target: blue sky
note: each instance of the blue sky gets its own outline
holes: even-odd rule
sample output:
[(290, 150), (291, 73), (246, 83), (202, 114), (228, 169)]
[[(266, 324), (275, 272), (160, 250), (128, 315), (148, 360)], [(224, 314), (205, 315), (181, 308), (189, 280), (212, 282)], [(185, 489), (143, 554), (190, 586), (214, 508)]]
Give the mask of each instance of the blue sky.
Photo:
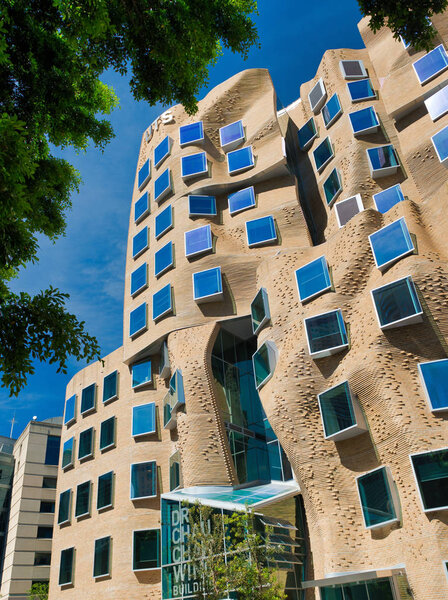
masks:
[[(141, 133), (163, 110), (163, 106), (150, 107), (144, 103), (134, 101), (128, 90), (127, 80), (113, 73), (106, 73), (103, 80), (114, 86), (120, 99), (120, 106), (111, 117), (116, 136), (103, 153), (93, 148), (80, 156), (69, 150), (61, 154), (78, 168), (84, 181), (79, 193), (73, 197), (73, 207), (68, 216), (67, 234), (54, 244), (43, 238), (40, 242), (39, 263), (23, 270), (12, 286), (14, 291), (23, 290), (33, 294), (51, 284), (70, 294), (69, 310), (86, 322), (89, 332), (98, 338), (104, 356), (122, 344), (122, 320), (125, 256), (130, 205)], [(356, 0), (322, 0), (316, 3), (299, 0), (259, 0), (259, 16), (255, 18), (262, 48), (252, 50), (247, 60), (226, 52), (210, 72), (209, 85), (201, 91), (200, 97), (217, 84), (243, 69), (255, 67), (269, 68), (279, 98), (285, 106), (298, 98), (301, 83), (313, 78), (325, 50), (344, 47), (359, 48), (363, 46), (357, 27), (360, 16)], [(36, 362), (36, 371), (18, 398), (11, 398), (5, 389), (0, 389), (0, 435), (9, 435), (13, 415), (16, 420), (14, 437), (18, 436), (31, 418), (36, 415), (39, 420), (62, 414), (67, 381), (84, 365), (71, 359), (67, 375), (57, 374), (54, 366)]]

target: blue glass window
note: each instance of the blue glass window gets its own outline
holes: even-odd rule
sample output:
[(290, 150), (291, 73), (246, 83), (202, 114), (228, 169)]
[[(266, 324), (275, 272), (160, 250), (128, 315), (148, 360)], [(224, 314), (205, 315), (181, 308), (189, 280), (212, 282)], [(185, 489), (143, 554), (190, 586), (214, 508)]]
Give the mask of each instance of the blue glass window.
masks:
[(272, 376), (276, 366), (277, 355), (277, 351), (274, 343), (268, 340), (255, 352), (252, 358), (256, 386), (259, 390)]
[(255, 206), (255, 194), (253, 186), (240, 190), (228, 196), (228, 201), (229, 211), (231, 215), (235, 214), (249, 208)]
[(433, 143), (435, 149), (440, 162), (443, 163), (448, 160), (448, 126), (446, 126), (432, 137), (431, 139)]
[(143, 165), (139, 170), (138, 175), (138, 186), (139, 190), (143, 188), (147, 183), (149, 180), (151, 176), (151, 166), (150, 159), (148, 158)]
[(74, 436), (64, 442), (63, 447), (62, 464), (61, 462), (62, 469), (73, 465), (74, 459), (74, 455), (75, 445)]
[(110, 401), (115, 400), (118, 396), (118, 371), (114, 371), (105, 377), (103, 381), (103, 403), (106, 403)]
[(147, 263), (143, 263), (143, 264), (131, 273), (131, 295), (134, 296), (136, 295), (146, 288), (148, 284), (147, 271), (148, 271), (147, 267)]
[(326, 259), (324, 255), (308, 263), (301, 268), (297, 269), (295, 273), (299, 296), (302, 303), (313, 298), (331, 289), (332, 285)]
[(435, 121), (442, 116), (448, 112), (448, 85), (445, 85), (443, 88), (425, 100), (425, 104), (429, 114), (432, 120)]
[(388, 470), (383, 466), (357, 478), (358, 488), (361, 504), (364, 521), (366, 528), (376, 528), (392, 522), (397, 521), (397, 514), (394, 499), (391, 492), (391, 478)]
[(133, 531), (133, 571), (140, 571), (159, 568), (161, 564), (160, 559), (160, 529), (151, 529), (147, 530)]
[(305, 328), (310, 354), (313, 358), (322, 358), (343, 350), (348, 347), (348, 338), (341, 310), (339, 309), (328, 312), (312, 317), (304, 319)]
[(106, 420), (101, 423), (100, 432), (100, 437), (99, 446), (100, 450), (105, 450), (115, 446), (116, 419), (114, 416)]
[(81, 408), (80, 413), (83, 414), (93, 411), (96, 407), (96, 383), (90, 385), (82, 390), (81, 401)]
[(219, 131), (221, 147), (225, 148), (233, 145), (245, 140), (245, 134), (243, 124), (241, 120), (218, 129)]
[(131, 337), (135, 336), (143, 331), (147, 329), (147, 307), (146, 303), (143, 303), (135, 309), (130, 312), (130, 321), (129, 334)]
[(155, 402), (133, 407), (132, 430), (132, 435), (135, 437), (155, 433), (156, 429), (156, 417)]
[(151, 461), (149, 462), (137, 463), (131, 465), (131, 476), (130, 497), (132, 500), (144, 498), (155, 497), (157, 494), (157, 468), (156, 461)]
[(341, 60), (339, 64), (340, 68), (342, 74), (345, 79), (361, 79), (367, 77), (367, 73), (362, 60)]
[(299, 145), (302, 150), (306, 150), (314, 139), (317, 137), (317, 132), (314, 119), (312, 116), (298, 131), (298, 135)]
[(133, 257), (134, 259), (141, 255), (149, 246), (148, 227), (145, 227), (133, 237)]
[(362, 199), (360, 194), (356, 194), (356, 195), (337, 202), (334, 206), (338, 224), (340, 228), (346, 225), (349, 220), (359, 213), (364, 210)]
[(45, 462), (46, 465), (58, 465), (59, 461), (59, 457), (61, 438), (60, 436), (48, 435), (47, 438)]
[(320, 410), (326, 439), (345, 439), (342, 432), (346, 433), (357, 425), (352, 399), (351, 393), (348, 381), (346, 381), (333, 387), (318, 395), (319, 406)]
[(380, 327), (384, 329), (412, 324), (422, 320), (422, 310), (412, 278), (409, 276), (375, 289), (371, 291), (372, 296)]
[(328, 129), (333, 123), (342, 113), (342, 108), (338, 97), (335, 92), (327, 102), (322, 109), (322, 115), (325, 126)]
[(171, 241), (166, 244), (159, 250), (155, 254), (154, 258), (155, 270), (155, 276), (157, 277), (165, 273), (168, 269), (174, 265), (173, 243)]
[(59, 500), (58, 517), (57, 522), (59, 525), (70, 522), (71, 516), (71, 501), (72, 493), (71, 488), (59, 494)]
[(205, 152), (202, 152), (194, 154), (181, 157), (181, 163), (182, 177), (185, 178), (194, 176), (206, 173), (208, 173), (208, 168), (206, 154)]
[(270, 243), (278, 239), (274, 220), (272, 216), (267, 216), (261, 218), (246, 222), (246, 233), (249, 247), (261, 245), (266, 243)]
[(255, 297), (251, 304), (251, 313), (252, 329), (255, 336), (261, 328), (270, 320), (270, 312), (267, 292), (265, 288), (261, 288)]
[(172, 191), (171, 175), (169, 167), (166, 170), (162, 172), (160, 176), (155, 180), (154, 185), (154, 200), (158, 203), (166, 196)]
[(193, 273), (193, 279), (194, 299), (197, 301), (214, 300), (220, 299), (223, 291), (222, 286), (222, 276), (220, 267), (214, 267), (216, 268), (209, 269), (199, 272)]
[(212, 250), (212, 234), (210, 225), (206, 225), (201, 227), (185, 232), (185, 255), (188, 257), (194, 256)]
[(404, 196), (400, 184), (397, 184), (373, 195), (373, 198), (377, 209), (380, 213), (384, 214), (399, 202), (404, 201)]
[(313, 112), (317, 114), (327, 98), (327, 94), (326, 90), (325, 85), (322, 78), (320, 78), (311, 90), (308, 95), (310, 106)]
[(212, 216), (217, 214), (216, 202), (216, 198), (214, 196), (198, 195), (188, 195), (189, 205), (189, 216)]
[(425, 512), (448, 509), (448, 447), (444, 449), (412, 455), (411, 460), (414, 472), (417, 482), (423, 507)]
[(153, 301), (152, 310), (153, 320), (155, 321), (172, 312), (173, 308), (172, 299), (172, 289), (170, 284), (168, 284), (153, 295)]
[(229, 174), (237, 173), (248, 169), (254, 167), (254, 159), (251, 145), (228, 153), (227, 155), (228, 168)]
[(374, 108), (372, 107), (368, 107), (348, 114), (354, 135), (361, 134), (368, 134), (376, 131), (379, 127), (379, 121)]
[(442, 44), (441, 44), (429, 52), (424, 56), (412, 64), (420, 84), (423, 84), (429, 81), (444, 71), (448, 68), (448, 56), (445, 49)]
[(64, 424), (68, 425), (69, 424), (76, 419), (76, 395), (71, 395), (73, 396), (69, 397), (66, 401), (64, 419)]
[(149, 204), (149, 193), (145, 192), (135, 203), (134, 208), (134, 217), (135, 223), (139, 223), (145, 217), (150, 213)]
[(321, 172), (334, 155), (334, 152), (329, 137), (327, 137), (319, 144), (313, 152), (314, 159), (316, 168), (318, 172)]
[(394, 148), (391, 144), (384, 146), (369, 148), (366, 150), (372, 177), (376, 177), (387, 176), (396, 172), (399, 165), (398, 157)]
[(202, 142), (204, 139), (203, 125), (202, 121), (197, 122), (182, 126), (179, 129), (180, 145), (182, 146), (196, 142)]
[(331, 206), (342, 190), (342, 186), (339, 173), (335, 167), (330, 174), (323, 184), (323, 189), (326, 201), (328, 206)]
[(171, 149), (171, 140), (169, 136), (167, 136), (154, 148), (154, 164), (156, 168), (161, 164), (166, 157), (170, 155)]
[(78, 453), (78, 458), (79, 460), (87, 458), (93, 456), (94, 442), (94, 430), (92, 426), (86, 430), (82, 431), (79, 436)]
[(172, 205), (169, 205), (155, 217), (155, 236), (157, 240), (173, 227), (173, 216)]
[(381, 271), (394, 262), (410, 254), (415, 250), (404, 218), (402, 217), (370, 235), (369, 238), (376, 265)]
[(351, 101), (354, 102), (366, 100), (376, 98), (376, 94), (372, 86), (370, 79), (361, 79), (363, 80), (352, 81), (347, 83), (347, 87), (350, 95)]
[(424, 392), (429, 403), (430, 407), (433, 412), (448, 410), (448, 358), (434, 361), (421, 363), (417, 366), (423, 383)]
[(150, 384), (152, 380), (151, 360), (145, 360), (140, 362), (139, 362), (132, 365), (132, 387), (133, 389)]

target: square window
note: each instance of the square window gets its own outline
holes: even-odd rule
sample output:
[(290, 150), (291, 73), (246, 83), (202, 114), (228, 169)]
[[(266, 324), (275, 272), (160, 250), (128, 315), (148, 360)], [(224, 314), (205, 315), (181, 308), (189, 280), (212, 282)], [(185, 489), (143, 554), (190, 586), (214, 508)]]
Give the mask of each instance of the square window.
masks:
[(376, 266), (382, 271), (400, 259), (414, 252), (414, 246), (407, 226), (404, 217), (401, 218), (382, 228), (370, 235), (369, 239)]
[(50, 566), (51, 562), (51, 552), (35, 552), (34, 561), (34, 566)]
[(53, 465), (57, 466), (59, 462), (59, 456), (61, 439), (60, 436), (48, 435), (47, 438), (45, 460), (45, 465)]
[(90, 385), (82, 390), (81, 403), (81, 409), (80, 411), (82, 415), (89, 413), (96, 410), (96, 383)]
[(149, 200), (149, 193), (145, 192), (135, 203), (134, 208), (134, 220), (137, 225), (140, 222), (150, 213)]
[(174, 257), (173, 244), (171, 241), (166, 244), (159, 250), (155, 253), (154, 258), (155, 272), (155, 276), (158, 277), (174, 266)]
[(103, 381), (103, 403), (105, 404), (118, 398), (118, 371), (114, 371), (105, 377)]
[(147, 307), (146, 303), (143, 303), (135, 309), (130, 312), (130, 324), (129, 333), (130, 337), (134, 337), (141, 333), (147, 329)]
[(172, 289), (171, 284), (167, 284), (167, 285), (153, 295), (152, 302), (152, 312), (153, 320), (156, 321), (161, 318), (173, 312), (173, 308)]
[(61, 586), (73, 584), (73, 575), (74, 563), (75, 551), (74, 547), (72, 547), (61, 551), (59, 574), (58, 584)]
[(378, 147), (369, 148), (366, 150), (371, 176), (374, 178), (384, 177), (396, 173), (398, 168), (400, 165), (396, 152), (392, 144)]
[(155, 217), (155, 236), (157, 240), (170, 230), (173, 226), (173, 214), (172, 205), (169, 205)]
[(348, 114), (353, 134), (356, 136), (369, 134), (377, 131), (380, 125), (378, 117), (374, 108), (372, 107), (368, 107)]
[(320, 173), (334, 156), (334, 153), (331, 142), (329, 137), (327, 137), (317, 146), (313, 152), (313, 154), (316, 170)]
[(356, 195), (338, 202), (334, 206), (337, 220), (339, 228), (341, 228), (352, 218), (357, 214), (364, 210), (362, 199), (360, 194), (356, 194)]
[(270, 321), (270, 312), (267, 292), (265, 288), (261, 288), (255, 297), (251, 304), (251, 313), (252, 329), (255, 336), (261, 328)]
[(151, 529), (147, 530), (133, 531), (133, 571), (141, 571), (159, 568), (161, 564), (160, 561), (160, 529)]
[(423, 385), (423, 389), (431, 411), (436, 412), (448, 410), (448, 359), (443, 359), (439, 360), (433, 361), (418, 364), (418, 369)]
[(157, 497), (157, 468), (156, 461), (151, 461), (139, 463), (131, 464), (130, 500), (136, 500), (146, 498)]
[(200, 303), (221, 300), (223, 296), (222, 280), (221, 267), (214, 267), (216, 268), (209, 269), (199, 272), (193, 273), (193, 280), (194, 300), (198, 303)]
[(93, 578), (103, 577), (110, 574), (111, 541), (111, 537), (109, 536), (95, 540), (94, 551), (94, 557)]
[(72, 493), (71, 489), (69, 489), (59, 494), (59, 499), (58, 516), (57, 523), (60, 525), (65, 524), (70, 522), (71, 518), (71, 503)]
[(422, 317), (423, 313), (412, 278), (410, 276), (398, 280), (378, 288), (371, 290), (372, 297), (379, 325), (381, 329), (388, 329), (413, 324), (422, 321)]
[(148, 227), (146, 225), (143, 229), (133, 236), (133, 246), (132, 244), (133, 252), (133, 258), (135, 259), (148, 249), (149, 245)]
[(424, 101), (429, 114), (432, 120), (435, 121), (444, 115), (448, 112), (448, 85), (445, 85), (444, 87), (428, 98)]
[(64, 418), (64, 425), (68, 425), (76, 420), (76, 395), (73, 395), (66, 400)]
[(248, 146), (240, 149), (229, 152), (226, 156), (227, 156), (228, 169), (229, 174), (236, 174), (251, 168), (254, 167), (254, 159), (252, 150), (252, 146)]
[(202, 121), (197, 122), (182, 126), (179, 128), (179, 132), (180, 146), (185, 146), (189, 144), (203, 142), (204, 138), (203, 125)]
[(397, 184), (373, 195), (374, 202), (377, 209), (380, 213), (385, 214), (391, 208), (399, 202), (404, 201), (404, 196), (400, 184)]
[(365, 68), (362, 60), (340, 60), (339, 64), (342, 75), (346, 80), (358, 79), (362, 79), (367, 77), (367, 72)]
[(337, 309), (312, 317), (304, 318), (305, 329), (310, 356), (315, 359), (326, 357), (345, 350), (349, 346), (347, 334), (341, 310)]
[(274, 342), (268, 340), (255, 352), (252, 358), (256, 386), (258, 390), (265, 385), (272, 376), (276, 366), (278, 358), (278, 351)]
[(212, 250), (213, 246), (211, 228), (209, 224), (201, 227), (185, 232), (185, 253), (186, 257), (192, 257)]
[(113, 489), (114, 477), (113, 470), (98, 477), (97, 498), (97, 508), (99, 511), (113, 506)]
[(312, 142), (318, 135), (314, 119), (312, 116), (298, 131), (298, 137), (300, 149), (304, 150), (308, 149)]
[(131, 282), (130, 286), (131, 296), (134, 297), (142, 291), (147, 288), (148, 284), (147, 269), (148, 271), (147, 263), (145, 262), (131, 273)]
[(154, 185), (154, 198), (155, 202), (160, 203), (172, 190), (172, 185), (170, 169), (168, 168), (162, 172), (160, 176), (155, 180)]
[(61, 467), (64, 469), (70, 466), (73, 466), (74, 462), (74, 457), (75, 445), (74, 436), (64, 442), (63, 447), (63, 451)]
[(132, 436), (135, 437), (148, 435), (156, 432), (156, 417), (155, 402), (133, 407), (132, 428)]
[(151, 360), (144, 360), (146, 361), (139, 362), (132, 365), (132, 388), (134, 389), (151, 384), (152, 380), (152, 375)]
[(367, 429), (362, 412), (351, 392), (348, 381), (345, 381), (333, 387), (318, 395), (319, 408), (323, 425), (325, 439), (329, 439), (337, 441), (351, 438), (365, 432)]
[(352, 103), (376, 98), (376, 93), (373, 88), (370, 79), (363, 79), (361, 80), (348, 82), (347, 86)]
[(255, 196), (254, 187), (253, 186), (243, 189), (229, 195), (228, 200), (229, 211), (231, 215), (236, 214), (246, 209), (254, 207), (256, 203)]
[(330, 174), (323, 184), (323, 189), (326, 201), (328, 206), (331, 206), (339, 195), (342, 190), (342, 186), (341, 182), (340, 175), (337, 169), (335, 167)]
[(216, 199), (214, 196), (198, 195), (188, 195), (189, 207), (189, 216), (213, 216), (217, 214), (216, 203)]
[(92, 427), (88, 429), (81, 432), (79, 438), (78, 455), (78, 459), (82, 460), (93, 456), (94, 442), (94, 428)]
[(171, 151), (172, 141), (170, 137), (166, 136), (154, 149), (154, 165), (157, 169), (163, 161), (169, 156)]
[(327, 263), (325, 256), (321, 256), (298, 269), (295, 272), (296, 281), (298, 290), (299, 298), (302, 303), (310, 300), (322, 294), (327, 291), (331, 290), (332, 285)]
[(412, 64), (420, 84), (422, 85), (436, 77), (448, 68), (448, 56), (445, 49), (442, 44), (441, 44), (429, 52), (424, 56)]
[(325, 126), (328, 129), (337, 119), (342, 113), (342, 108), (338, 97), (335, 92), (327, 102), (322, 109), (322, 115)]
[(245, 140), (245, 134), (243, 124), (241, 120), (240, 120), (219, 129), (220, 141), (221, 147), (226, 151), (233, 148), (241, 142)]
[(308, 95), (310, 106), (312, 111), (316, 114), (318, 113), (325, 102), (327, 95), (325, 85), (322, 78), (320, 78), (315, 85), (311, 90)]
[(90, 515), (90, 506), (91, 486), (91, 482), (87, 481), (78, 485), (77, 488), (76, 500), (75, 509), (75, 517), (78, 518)]
[(277, 236), (274, 218), (271, 216), (268, 216), (245, 222), (246, 230), (246, 234), (249, 247), (272, 243), (277, 240)]
[(138, 172), (138, 186), (139, 190), (140, 190), (147, 184), (151, 177), (151, 166), (150, 159), (148, 158)]
[(439, 450), (414, 454), (410, 456), (412, 466), (424, 512), (428, 512), (448, 509), (448, 448)]
[(55, 477), (50, 477), (44, 476), (42, 482), (42, 488), (49, 489), (56, 489), (57, 483), (57, 478)]
[(116, 418), (113, 416), (106, 420), (101, 423), (100, 434), (100, 440), (99, 447), (101, 451), (111, 448), (115, 446), (116, 428)]
[(38, 526), (37, 529), (37, 533), (36, 538), (39, 539), (52, 539), (53, 535), (53, 527), (51, 526)]
[(440, 162), (448, 166), (448, 125), (431, 137), (432, 142), (436, 151), (436, 153)]
[(395, 490), (395, 486), (389, 468), (385, 467), (381, 467), (357, 477), (357, 482), (358, 490), (364, 521), (365, 527), (369, 529), (377, 528), (398, 521), (397, 511), (398, 505), (398, 497)]
[(194, 154), (181, 157), (181, 167), (182, 177), (185, 178), (192, 177), (208, 173), (208, 167), (207, 160), (205, 152), (202, 152)]
[(41, 500), (40, 504), (40, 508), (39, 512), (42, 513), (50, 513), (54, 514), (55, 512), (55, 502), (53, 501), (45, 501)]

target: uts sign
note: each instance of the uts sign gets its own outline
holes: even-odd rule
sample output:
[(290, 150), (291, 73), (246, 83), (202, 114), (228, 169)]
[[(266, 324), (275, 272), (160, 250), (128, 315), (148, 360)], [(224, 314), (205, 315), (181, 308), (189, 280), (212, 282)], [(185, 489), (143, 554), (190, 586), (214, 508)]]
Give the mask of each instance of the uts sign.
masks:
[(174, 122), (174, 116), (170, 110), (163, 113), (156, 119), (154, 121), (146, 130), (144, 134), (145, 140), (147, 144), (151, 141), (154, 131), (158, 131), (159, 124), (166, 124)]

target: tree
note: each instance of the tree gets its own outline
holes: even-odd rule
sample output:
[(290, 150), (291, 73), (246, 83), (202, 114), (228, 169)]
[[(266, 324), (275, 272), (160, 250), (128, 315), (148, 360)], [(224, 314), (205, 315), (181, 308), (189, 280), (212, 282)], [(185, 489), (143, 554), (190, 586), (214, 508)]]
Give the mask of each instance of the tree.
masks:
[(369, 25), (374, 33), (387, 24), (397, 39), (401, 36), (417, 50), (430, 50), (433, 46), (433, 42), (437, 32), (432, 26), (430, 21), (432, 14), (444, 12), (448, 5), (448, 0), (357, 0), (363, 16), (370, 16), (370, 21)]
[(36, 582), (32, 584), (30, 589), (27, 593), (30, 600), (48, 600), (48, 596), (49, 586), (48, 582)]
[(70, 146), (81, 152), (91, 143), (102, 151), (114, 134), (107, 116), (119, 103), (114, 91), (99, 79), (105, 69), (111, 68), (122, 74), (131, 73), (130, 85), (135, 98), (151, 104), (181, 102), (191, 114), (196, 110), (195, 96), (207, 79), (208, 66), (216, 61), (223, 46), (246, 56), (250, 46), (256, 42), (257, 34), (250, 16), (257, 6), (253, 0), (53, 0), (4, 0), (0, 5), (0, 365), (3, 385), (9, 387), (11, 394), (17, 394), (33, 371), (32, 359), (51, 360), (65, 373), (68, 355), (87, 360), (99, 358), (98, 342), (86, 332), (84, 323), (66, 311), (65, 304), (68, 296), (53, 287), (32, 298), (26, 294), (12, 294), (9, 283), (26, 264), (38, 260), (38, 235), (45, 235), (54, 241), (65, 232), (67, 212), (71, 205), (71, 195), (80, 188), (80, 176), (70, 163), (55, 156), (53, 148)]

